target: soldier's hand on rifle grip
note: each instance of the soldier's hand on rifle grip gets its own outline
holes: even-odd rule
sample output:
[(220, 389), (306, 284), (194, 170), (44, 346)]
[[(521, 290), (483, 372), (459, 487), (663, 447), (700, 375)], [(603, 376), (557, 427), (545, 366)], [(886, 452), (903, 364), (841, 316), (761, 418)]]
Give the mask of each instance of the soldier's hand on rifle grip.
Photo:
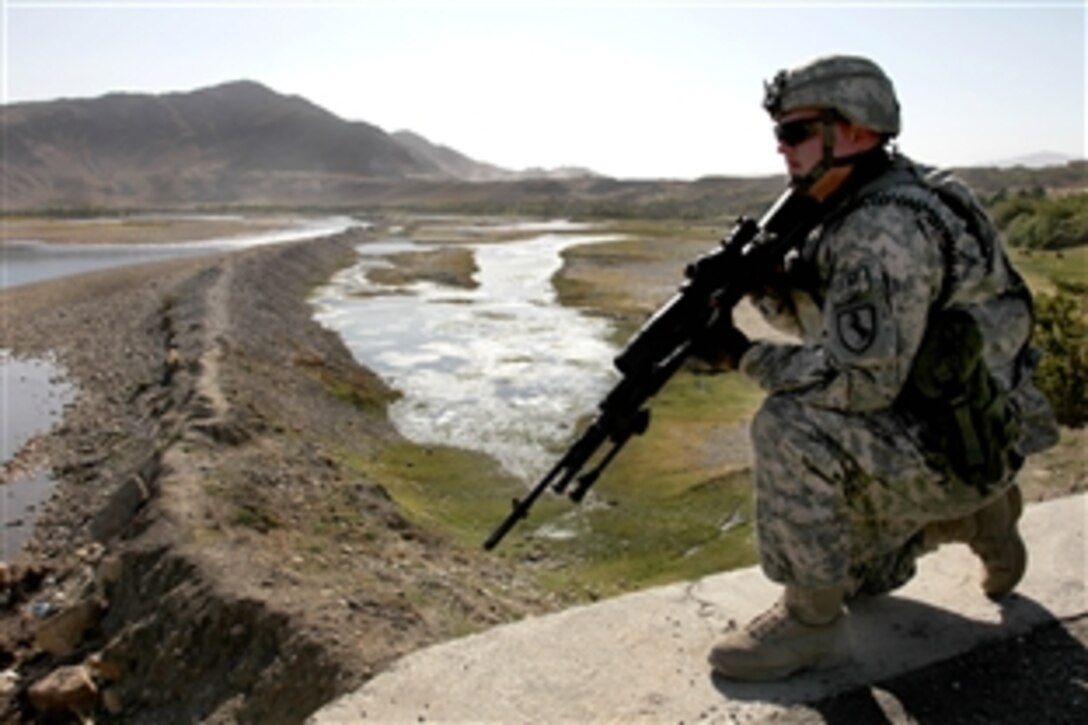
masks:
[(791, 290), (797, 287), (798, 277), (799, 258), (796, 250), (792, 250), (781, 260), (763, 274), (762, 278), (752, 291), (751, 295), (755, 298), (768, 297), (775, 299), (785, 299), (789, 297)]
[(726, 372), (737, 369), (740, 360), (753, 344), (744, 333), (735, 327), (729, 319), (725, 319), (712, 325), (693, 343), (691, 355), (707, 364), (715, 371)]

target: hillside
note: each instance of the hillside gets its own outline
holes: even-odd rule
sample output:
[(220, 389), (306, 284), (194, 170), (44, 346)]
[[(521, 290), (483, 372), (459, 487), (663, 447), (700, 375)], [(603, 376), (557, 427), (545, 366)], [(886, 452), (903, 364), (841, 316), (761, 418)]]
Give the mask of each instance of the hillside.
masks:
[(475, 179), (501, 176), (504, 171), (450, 151), (457, 163), (436, 160), (428, 142), (406, 143), (368, 123), (344, 120), (300, 97), (282, 95), (256, 82), (240, 81), (184, 93), (150, 94), (111, 94), (98, 98), (15, 104), (0, 108), (0, 132), (4, 139), (0, 171), (5, 209), (50, 206), (128, 206), (188, 204), (273, 203), (353, 198), (352, 188), (364, 182), (396, 183), (408, 179)]
[(400, 130), (392, 134), (392, 138), (400, 144), (423, 163), (434, 165), (449, 177), (471, 181), (490, 181), (516, 178), (517, 173), (490, 164), (480, 163), (449, 147), (432, 143), (418, 134), (407, 130)]
[(466, 181), (510, 181), (536, 179), (576, 179), (601, 176), (584, 167), (566, 166), (549, 169), (535, 167), (519, 171), (515, 171), (476, 161), (449, 147), (433, 143), (412, 131), (402, 130), (393, 133), (393, 138), (427, 162), (434, 163), (451, 177)]

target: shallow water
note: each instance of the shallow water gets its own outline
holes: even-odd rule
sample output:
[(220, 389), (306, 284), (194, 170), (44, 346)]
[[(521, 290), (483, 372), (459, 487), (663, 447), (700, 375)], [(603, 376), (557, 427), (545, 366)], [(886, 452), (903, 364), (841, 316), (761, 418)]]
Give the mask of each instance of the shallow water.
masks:
[(616, 239), (614, 235), (544, 233), (526, 240), (495, 244), (465, 245), (476, 254), (478, 288), (468, 290), (421, 282), (399, 289), (369, 282), (365, 272), (384, 263), (382, 254), (432, 248), (404, 239), (360, 246), (360, 264), (339, 273), (313, 297), (316, 320), (340, 334), (358, 361), (377, 373), (404, 396), (391, 406), (390, 415), (397, 428), (412, 441), (456, 446), (489, 453), (514, 475), (529, 481), (550, 468), (557, 449), (568, 441), (578, 419), (591, 412), (616, 378), (610, 362), (616, 351), (606, 340), (610, 328), (607, 322), (559, 305), (550, 277), (562, 267), (561, 251), (567, 247)]
[(352, 218), (339, 216), (325, 218), (299, 219), (284, 229), (201, 241), (145, 244), (85, 244), (48, 243), (32, 240), (14, 241), (0, 244), (0, 289), (87, 272), (185, 257), (192, 257), (271, 244), (315, 238), (335, 234), (361, 224)]
[[(14, 455), (35, 436), (46, 432), (62, 419), (65, 406), (75, 400), (76, 388), (64, 380), (64, 371), (50, 358), (15, 358), (0, 349), (0, 460), (0, 466), (6, 467)], [(51, 493), (53, 483), (47, 472), (36, 470), (14, 472), (0, 489), (0, 560), (9, 560), (22, 546), (30, 533), (36, 509)]]

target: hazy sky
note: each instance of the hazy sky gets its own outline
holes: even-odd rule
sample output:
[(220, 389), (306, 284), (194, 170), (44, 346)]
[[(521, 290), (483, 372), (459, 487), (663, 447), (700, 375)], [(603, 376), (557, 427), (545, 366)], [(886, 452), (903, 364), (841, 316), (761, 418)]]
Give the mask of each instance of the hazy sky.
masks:
[(767, 120), (760, 107), (762, 83), (779, 69), (830, 52), (861, 53), (876, 59), (894, 80), (905, 112), (901, 149), (917, 159), (945, 165), (987, 163), (1042, 150), (1085, 156), (1086, 0), (1043, 2), (575, 2), (506, 0), (502, 2), (339, 2), (161, 1), (121, 2), (2, 0), (3, 102), (98, 96), (111, 91), (161, 92), (190, 90), (231, 80), (252, 79), (283, 93), (301, 95), (346, 119), (367, 121), (389, 131), (407, 128), (477, 159), (508, 167), (579, 165), (618, 177), (693, 177), (709, 174), (761, 174), (781, 171)]

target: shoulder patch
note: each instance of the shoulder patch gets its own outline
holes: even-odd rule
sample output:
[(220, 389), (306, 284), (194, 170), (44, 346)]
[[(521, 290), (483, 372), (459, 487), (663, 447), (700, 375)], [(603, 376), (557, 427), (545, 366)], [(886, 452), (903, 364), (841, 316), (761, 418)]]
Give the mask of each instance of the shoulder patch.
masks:
[(835, 312), (836, 336), (844, 348), (855, 355), (861, 355), (872, 346), (877, 336), (877, 308), (872, 302), (862, 302), (857, 304), (846, 305), (838, 307)]
[(840, 357), (851, 358), (872, 355), (874, 347), (884, 348), (883, 339), (889, 319), (880, 263), (875, 257), (866, 254), (841, 270), (829, 292), (827, 325), (832, 350)]

